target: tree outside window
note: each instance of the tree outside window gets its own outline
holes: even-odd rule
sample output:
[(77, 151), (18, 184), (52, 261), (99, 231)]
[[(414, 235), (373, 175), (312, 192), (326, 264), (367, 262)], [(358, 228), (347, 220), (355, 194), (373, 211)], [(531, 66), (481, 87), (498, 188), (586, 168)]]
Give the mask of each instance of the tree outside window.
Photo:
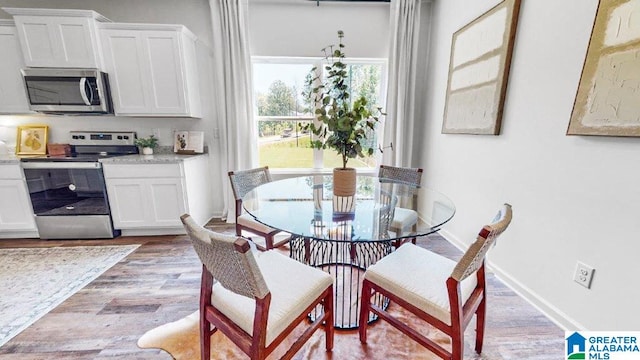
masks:
[[(302, 94), (306, 89), (311, 69), (315, 66), (322, 68), (321, 59), (302, 60), (287, 58), (268, 59), (254, 58), (253, 64), (254, 86), (254, 96), (256, 103), (256, 117), (259, 137), (258, 144), (260, 166), (268, 166), (273, 169), (284, 168), (330, 168), (341, 166), (339, 155), (331, 150), (315, 150), (310, 147), (311, 133), (302, 131), (301, 125), (313, 121), (313, 113), (312, 104)], [(350, 90), (354, 98), (364, 96), (372, 109), (381, 104), (384, 69), (385, 64), (383, 60), (360, 62), (356, 60), (350, 62), (347, 68)], [(376, 167), (375, 158), (359, 159), (349, 164), (354, 167)], [(367, 137), (369, 143), (362, 145), (374, 148), (379, 147), (376, 135)], [(321, 152), (319, 156), (314, 156), (314, 152)]]

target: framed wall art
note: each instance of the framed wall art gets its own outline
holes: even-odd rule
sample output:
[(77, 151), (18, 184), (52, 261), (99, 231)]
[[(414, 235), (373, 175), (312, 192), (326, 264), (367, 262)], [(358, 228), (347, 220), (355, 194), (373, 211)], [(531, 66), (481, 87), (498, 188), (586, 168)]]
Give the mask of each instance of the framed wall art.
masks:
[(174, 152), (177, 153), (188, 154), (199, 153), (203, 153), (204, 149), (204, 131), (174, 131)]
[(16, 154), (21, 155), (41, 155), (46, 154), (48, 135), (48, 126), (44, 125), (27, 125), (23, 126), (18, 126), (17, 131)]
[(520, 0), (505, 0), (454, 33), (452, 42), (449, 69), (449, 74), (446, 97), (442, 133), (478, 134), (499, 135), (510, 66), (515, 39), (517, 21), (520, 7)]
[(598, 7), (586, 56), (567, 132), (568, 135), (634, 136), (640, 136), (640, 21), (640, 0), (601, 0)]

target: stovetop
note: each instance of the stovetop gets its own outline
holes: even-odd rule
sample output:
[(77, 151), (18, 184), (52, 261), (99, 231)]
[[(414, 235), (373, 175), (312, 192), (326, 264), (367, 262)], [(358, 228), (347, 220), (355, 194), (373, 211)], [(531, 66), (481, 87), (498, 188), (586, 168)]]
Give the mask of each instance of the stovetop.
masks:
[(69, 143), (71, 146), (71, 154), (66, 156), (64, 155), (46, 155), (21, 158), (21, 162), (96, 162), (101, 159), (138, 153), (138, 148), (135, 144), (136, 132), (121, 132), (99, 131), (92, 132), (82, 131), (71, 131), (69, 137)]

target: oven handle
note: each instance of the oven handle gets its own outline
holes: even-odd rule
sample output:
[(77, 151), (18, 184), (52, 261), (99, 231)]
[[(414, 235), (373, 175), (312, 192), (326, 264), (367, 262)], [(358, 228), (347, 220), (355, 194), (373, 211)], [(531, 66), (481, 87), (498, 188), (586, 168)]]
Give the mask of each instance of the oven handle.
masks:
[(102, 164), (99, 162), (22, 162), (21, 164), (23, 169), (98, 169), (102, 167)]

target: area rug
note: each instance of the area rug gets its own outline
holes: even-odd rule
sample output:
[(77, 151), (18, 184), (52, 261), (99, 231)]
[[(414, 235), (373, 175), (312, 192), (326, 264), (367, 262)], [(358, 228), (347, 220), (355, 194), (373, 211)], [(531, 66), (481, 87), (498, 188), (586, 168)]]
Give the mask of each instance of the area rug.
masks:
[(128, 245), (124, 246), (92, 246), (0, 249), (0, 347), (8, 341), (33, 323), (136, 249), (140, 245)]
[[(385, 322), (377, 321), (369, 327), (367, 345), (360, 344), (357, 330), (336, 330), (334, 340), (334, 347), (332, 352), (326, 352), (324, 330), (316, 331), (312, 337), (293, 358), (298, 360), (317, 359), (327, 360), (332, 359), (349, 360), (406, 359), (435, 360), (439, 358), (408, 338)], [(176, 360), (200, 359), (198, 323), (200, 315), (196, 312), (177, 321), (162, 325), (147, 332), (138, 341), (138, 347), (161, 349), (167, 352)], [(236, 359), (247, 359), (248, 357), (219, 331), (212, 336), (211, 353), (211, 360)], [(416, 326), (423, 333), (445, 347), (450, 347), (450, 339), (446, 336), (428, 325), (415, 323), (410, 314), (399, 308), (397, 310), (390, 307), (389, 311), (399, 318)], [(465, 359), (477, 359), (490, 360), (503, 359), (494, 349), (485, 349), (481, 355), (477, 354), (470, 348), (469, 344), (465, 344)], [(294, 338), (289, 337), (267, 358), (276, 359), (280, 358), (293, 343)], [(472, 329), (467, 335), (469, 341), (474, 341), (474, 333)], [(305, 328), (297, 328), (294, 333), (301, 333)]]

